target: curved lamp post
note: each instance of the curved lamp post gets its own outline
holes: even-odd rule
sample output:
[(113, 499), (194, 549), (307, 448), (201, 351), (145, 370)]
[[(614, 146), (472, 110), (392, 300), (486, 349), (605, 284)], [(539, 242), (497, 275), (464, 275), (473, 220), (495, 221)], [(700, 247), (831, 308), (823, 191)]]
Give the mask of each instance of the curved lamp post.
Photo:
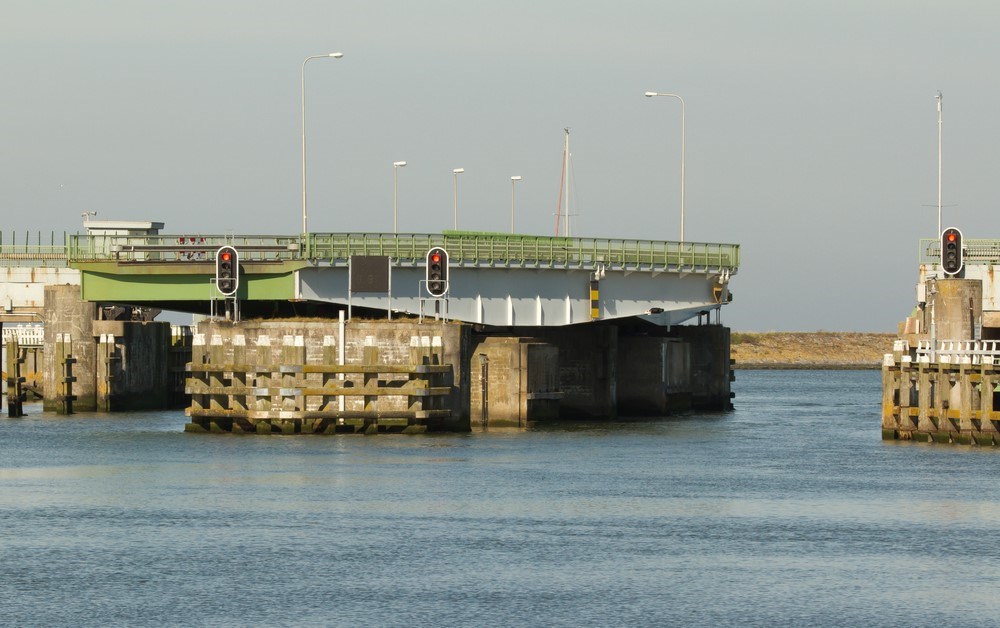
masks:
[(683, 98), (677, 94), (652, 92), (645, 92), (645, 97), (669, 97), (678, 99), (681, 104), (681, 183), (680, 192), (681, 196), (680, 209), (680, 242), (682, 245), (684, 241), (685, 207), (685, 104)]
[(458, 228), (458, 191), (457, 185), (458, 175), (465, 172), (464, 168), (453, 168), (454, 182), (454, 223), (453, 227), (456, 231)]
[(397, 232), (397, 210), (398, 188), (398, 169), (407, 165), (407, 161), (397, 161), (393, 163), (394, 171), (394, 187), (393, 210), (393, 231), (395, 235)]
[(518, 175), (511, 177), (512, 190), (511, 205), (511, 233), (513, 234), (515, 231), (514, 225), (515, 209), (515, 188), (516, 182), (521, 181), (523, 177)]
[(301, 149), (302, 171), (302, 234), (307, 233), (307, 204), (306, 181), (306, 142), (305, 109), (305, 67), (307, 62), (313, 59), (322, 58), (331, 58), (338, 59), (342, 58), (343, 54), (339, 52), (309, 56), (302, 62), (301, 77), (301, 89), (300, 93), (301, 99)]

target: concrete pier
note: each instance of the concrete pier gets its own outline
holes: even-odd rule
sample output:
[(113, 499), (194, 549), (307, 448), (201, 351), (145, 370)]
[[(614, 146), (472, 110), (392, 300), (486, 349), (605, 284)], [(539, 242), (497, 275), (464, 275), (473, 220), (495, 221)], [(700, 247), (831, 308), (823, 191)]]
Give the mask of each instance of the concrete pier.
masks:
[(450, 431), (469, 431), (468, 363), (469, 325), (442, 322), (360, 321), (341, 326), (336, 322), (260, 321), (241, 323), (200, 323), (193, 338), (187, 390), (191, 396), (189, 432), (227, 432), (263, 434)]
[(994, 340), (1000, 332), (984, 315), (983, 281), (979, 279), (930, 278), (917, 292), (922, 298), (916, 312), (900, 325), (899, 339), (894, 343), (893, 353), (884, 355), (882, 371), (882, 439), (887, 440), (905, 440), (990, 446), (1000, 445), (1000, 403), (1000, 340)]
[(234, 323), (201, 323), (195, 332), (187, 388), (191, 398), (189, 431), (224, 431), (260, 433), (421, 431), (442, 429), (455, 431), (504, 426), (524, 427), (544, 421), (614, 418), (618, 416), (659, 416), (685, 409), (730, 409), (729, 329), (713, 325), (671, 330), (653, 327), (639, 332), (614, 326), (583, 325), (562, 329), (533, 328), (530, 336), (514, 336), (499, 330), (489, 334), (475, 333), (468, 324), (410, 320), (346, 321), (341, 325), (336, 322), (279, 320)]
[(927, 354), (915, 355), (900, 341), (893, 355), (887, 355), (883, 370), (882, 437), (887, 440), (911, 440), (925, 442), (972, 444), (987, 446), (1000, 445), (1000, 392), (996, 391), (1000, 384), (1000, 342), (969, 342), (954, 355), (940, 354), (933, 363)]

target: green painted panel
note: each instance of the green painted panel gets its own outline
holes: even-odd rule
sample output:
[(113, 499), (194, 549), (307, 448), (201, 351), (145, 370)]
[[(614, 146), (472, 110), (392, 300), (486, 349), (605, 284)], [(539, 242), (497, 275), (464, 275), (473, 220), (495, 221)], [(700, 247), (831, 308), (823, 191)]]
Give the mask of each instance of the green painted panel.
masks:
[[(147, 302), (208, 300), (213, 296), (217, 296), (210, 281), (215, 275), (120, 275), (83, 271), (81, 275), (82, 297), (88, 301), (134, 302)], [(246, 275), (242, 277), (237, 295), (241, 300), (286, 300), (294, 298), (294, 273), (277, 275), (271, 274)]]

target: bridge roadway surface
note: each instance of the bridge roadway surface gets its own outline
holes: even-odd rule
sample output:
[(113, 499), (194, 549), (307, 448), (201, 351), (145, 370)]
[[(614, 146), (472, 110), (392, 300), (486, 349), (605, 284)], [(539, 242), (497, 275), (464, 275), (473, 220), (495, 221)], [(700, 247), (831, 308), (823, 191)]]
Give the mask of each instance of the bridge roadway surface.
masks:
[[(237, 295), (243, 315), (293, 311), (302, 314), (346, 307), (398, 313), (433, 315), (436, 311), (450, 319), (495, 326), (555, 326), (639, 316), (661, 325), (676, 325), (730, 301), (729, 280), (739, 269), (739, 246), (734, 244), (554, 237), (446, 231), (442, 234), (318, 233), (291, 236), (257, 235), (68, 235), (62, 245), (0, 244), (0, 300), (10, 321), (19, 313), (41, 312), (44, 283), (80, 283), (83, 300), (199, 313), (210, 311), (210, 302), (222, 299), (215, 287), (215, 252), (225, 244), (239, 251), (240, 279)], [(450, 255), (448, 294), (442, 299), (431, 298), (425, 287), (427, 251), (442, 246)], [(363, 257), (384, 256), (389, 283), (378, 292), (378, 278), (359, 274)], [(597, 294), (590, 293), (596, 280)]]

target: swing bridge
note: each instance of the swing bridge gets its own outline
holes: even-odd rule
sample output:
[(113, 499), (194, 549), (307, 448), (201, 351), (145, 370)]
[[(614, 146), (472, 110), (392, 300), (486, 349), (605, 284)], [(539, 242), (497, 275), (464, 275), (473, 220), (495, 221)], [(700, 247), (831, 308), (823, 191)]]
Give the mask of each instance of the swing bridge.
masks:
[[(345, 309), (372, 315), (430, 315), (487, 326), (512, 327), (552, 327), (639, 317), (659, 325), (675, 325), (716, 312), (733, 298), (728, 287), (741, 262), (738, 244), (544, 236), (448, 231), (441, 234), (313, 233), (295, 235), (159, 234), (162, 223), (130, 223), (150, 227), (144, 233), (98, 231), (64, 236), (62, 243), (34, 241), (0, 236), (0, 303), (4, 321), (38, 321), (43, 310), (45, 284), (79, 284), (83, 301), (180, 312), (211, 313), (220, 301), (231, 300), (245, 316), (322, 315)], [(225, 245), (238, 251), (238, 285), (231, 297), (221, 295), (216, 284), (216, 252)], [(446, 290), (441, 297), (427, 292), (427, 252), (434, 247), (446, 250), (448, 258)]]

